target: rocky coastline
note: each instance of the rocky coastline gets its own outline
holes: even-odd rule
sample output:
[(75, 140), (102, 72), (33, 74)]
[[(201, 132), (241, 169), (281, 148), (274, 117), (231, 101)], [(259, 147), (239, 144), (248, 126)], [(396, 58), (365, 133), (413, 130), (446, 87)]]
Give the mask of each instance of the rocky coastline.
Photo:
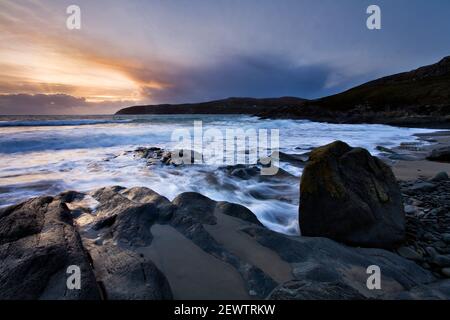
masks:
[[(195, 192), (182, 193), (171, 201), (148, 188), (107, 187), (89, 192), (68, 191), (55, 196), (38, 197), (17, 205), (0, 209), (0, 299), (149, 300), (182, 299), (353, 299), (450, 299), (450, 185), (448, 163), (427, 161), (436, 149), (445, 160), (445, 149), (449, 144), (449, 134), (441, 133), (420, 137), (434, 143), (425, 147), (403, 146), (384, 150), (380, 161), (361, 148), (352, 148), (342, 142), (336, 142), (301, 156), (280, 155), (285, 159), (303, 168), (300, 198), (300, 226), (303, 236), (289, 236), (272, 231), (262, 225), (250, 210), (238, 204), (216, 201)], [(182, 170), (182, 164), (172, 162), (170, 152), (156, 148), (133, 151), (148, 160), (148, 166), (163, 165), (178, 166)], [(80, 266), (82, 278), (81, 290), (68, 290), (66, 286), (67, 268), (71, 265)], [(250, 179), (258, 176), (258, 167), (243, 167), (222, 169), (239, 179)], [(367, 285), (367, 268), (375, 265), (381, 269), (381, 289), (371, 290)], [(275, 179), (296, 179), (282, 170)]]

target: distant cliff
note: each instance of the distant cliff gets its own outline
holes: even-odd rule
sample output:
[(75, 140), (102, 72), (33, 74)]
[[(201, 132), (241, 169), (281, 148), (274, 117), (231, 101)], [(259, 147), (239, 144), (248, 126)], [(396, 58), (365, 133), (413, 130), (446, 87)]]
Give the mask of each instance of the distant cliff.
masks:
[(251, 115), (260, 113), (269, 112), (280, 107), (297, 107), (306, 101), (305, 99), (290, 97), (284, 97), (280, 98), (257, 99), (253, 98), (231, 98), (201, 103), (179, 104), (167, 104), (155, 105), (133, 106), (119, 110), (116, 114), (121, 115), (157, 114), (251, 114)]
[(258, 114), (263, 117), (274, 118), (298, 118), (339, 123), (382, 123), (407, 126), (450, 127), (450, 56), (435, 64), (419, 68), (415, 70), (378, 79), (356, 87), (342, 93), (315, 100), (306, 101), (300, 108), (282, 107)]
[(338, 123), (380, 123), (404, 126), (417, 126), (450, 128), (450, 56), (434, 64), (411, 71), (389, 76), (372, 81), (338, 94), (314, 100), (308, 100), (292, 97), (273, 98), (269, 99), (233, 98), (208, 102), (191, 104), (134, 106), (120, 110), (117, 114), (121, 115), (128, 114), (248, 114), (257, 115), (264, 118), (293, 118)]

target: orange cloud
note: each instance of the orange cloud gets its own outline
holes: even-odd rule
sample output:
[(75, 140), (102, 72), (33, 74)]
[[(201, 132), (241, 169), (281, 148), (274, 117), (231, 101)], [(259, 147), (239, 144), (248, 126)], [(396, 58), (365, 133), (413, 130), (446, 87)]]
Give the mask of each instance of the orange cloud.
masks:
[(38, 94), (54, 94), (61, 93), (68, 94), (78, 97), (85, 97), (87, 101), (110, 101), (123, 100), (132, 101), (147, 100), (149, 90), (163, 90), (171, 85), (160, 79), (164, 78), (160, 63), (148, 59), (145, 63), (123, 51), (118, 43), (113, 43), (100, 39), (95, 39), (86, 32), (65, 30), (65, 16), (59, 12), (58, 14), (34, 1), (23, 1), (19, 4), (11, 1), (0, 2), (0, 27), (2, 31), (0, 38), (0, 94), (13, 94), (17, 93)]

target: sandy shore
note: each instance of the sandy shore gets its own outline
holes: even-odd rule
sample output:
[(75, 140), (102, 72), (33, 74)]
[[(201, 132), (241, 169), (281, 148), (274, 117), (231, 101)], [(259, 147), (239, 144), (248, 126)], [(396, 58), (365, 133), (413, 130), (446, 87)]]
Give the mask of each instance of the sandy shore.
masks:
[(431, 143), (428, 145), (419, 147), (412, 144), (407, 144), (391, 149), (395, 152), (398, 152), (398, 154), (403, 155), (405, 159), (391, 160), (388, 161), (392, 168), (394, 173), (398, 180), (403, 181), (408, 181), (420, 179), (430, 179), (440, 172), (446, 172), (450, 175), (450, 163), (445, 163), (430, 161), (426, 159), (427, 155), (434, 149), (450, 146), (450, 131), (438, 131), (438, 132), (423, 134), (416, 134), (420, 139)]

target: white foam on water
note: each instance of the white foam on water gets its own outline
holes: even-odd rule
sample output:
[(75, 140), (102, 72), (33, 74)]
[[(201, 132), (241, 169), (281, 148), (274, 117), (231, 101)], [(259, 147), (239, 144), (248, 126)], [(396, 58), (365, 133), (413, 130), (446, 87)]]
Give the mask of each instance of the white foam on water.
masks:
[[(143, 159), (139, 159), (127, 152), (142, 146), (156, 146), (171, 150), (174, 145), (170, 137), (174, 129), (187, 128), (192, 132), (194, 120), (203, 120), (203, 129), (216, 128), (225, 133), (225, 129), (280, 129), (280, 151), (292, 154), (299, 154), (339, 139), (353, 146), (364, 147), (373, 154), (377, 154), (376, 146), (392, 147), (404, 142), (415, 141), (414, 133), (432, 132), (437, 130), (401, 128), (382, 125), (365, 125), (329, 124), (298, 120), (262, 120), (247, 116), (223, 116), (185, 115), (176, 116), (111, 117), (69, 118), (54, 118), (0, 119), (0, 206), (10, 205), (31, 197), (48, 194), (53, 195), (66, 190), (88, 191), (105, 186), (120, 185), (125, 187), (146, 186), (165, 196), (171, 200), (181, 193), (191, 191), (198, 192), (218, 201), (228, 201), (241, 204), (253, 211), (264, 225), (276, 231), (291, 234), (297, 233), (299, 178), (282, 181), (259, 182), (255, 179), (245, 180), (228, 176), (215, 165), (198, 165), (179, 168), (169, 167), (148, 167)], [(298, 177), (302, 174), (300, 169), (282, 162), (280, 167)]]

